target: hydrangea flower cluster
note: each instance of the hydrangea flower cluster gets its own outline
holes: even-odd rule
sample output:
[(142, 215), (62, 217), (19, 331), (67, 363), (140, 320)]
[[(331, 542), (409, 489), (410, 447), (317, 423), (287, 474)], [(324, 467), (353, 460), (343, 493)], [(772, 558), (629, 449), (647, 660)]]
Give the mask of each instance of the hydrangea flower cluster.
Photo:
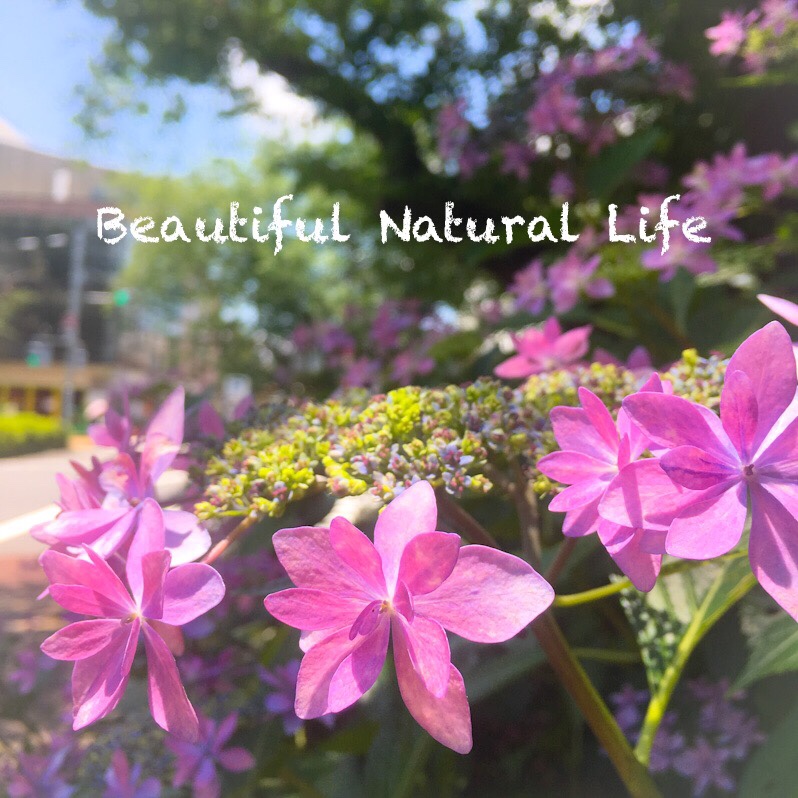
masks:
[[(633, 372), (609, 363), (533, 375), (517, 389), (483, 378), (471, 384), (440, 389), (407, 387), (367, 399), (357, 397), (332, 399), (291, 408), (285, 420), (267, 429), (250, 429), (226, 443), (220, 456), (209, 462), (206, 498), (195, 507), (201, 518), (223, 517), (228, 513), (280, 516), (290, 504), (325, 486), (337, 496), (358, 495), (368, 491), (386, 501), (414, 482), (426, 480), (456, 496), (485, 494), (495, 488), (494, 474), (505, 472), (511, 459), (524, 463), (542, 493), (550, 489), (551, 483), (532, 469), (539, 458), (556, 449), (549, 418), (550, 409), (560, 404), (576, 405), (580, 386), (591, 390), (609, 407), (617, 407), (625, 396), (639, 388), (640, 378)], [(702, 359), (691, 351), (663, 377), (674, 384), (674, 392), (713, 407), (718, 401), (725, 364), (718, 358)]]
[(798, 37), (798, 4), (793, 0), (763, 0), (759, 7), (747, 12), (741, 11), (723, 11), (720, 23), (704, 31), (710, 43), (709, 52), (725, 60), (738, 59), (744, 73), (760, 74), (794, 54), (796, 41)]
[[(653, 95), (691, 98), (694, 82), (687, 69), (664, 58), (644, 35), (640, 34), (630, 40), (613, 43), (597, 49), (562, 56), (554, 66), (540, 70), (529, 93), (534, 99), (522, 109), (509, 109), (501, 100), (495, 109), (502, 122), (477, 134), (467, 119), (467, 104), (462, 97), (442, 107), (437, 120), (438, 154), (446, 165), (468, 178), (489, 161), (493, 151), (499, 154), (501, 171), (522, 181), (528, 180), (534, 162), (560, 145), (580, 144), (592, 156), (617, 140), (621, 128), (631, 120), (640, 106), (639, 82), (636, 90), (632, 89), (635, 74), (637, 81), (645, 81)], [(507, 139), (507, 116), (517, 116), (517, 129), (524, 130), (523, 140)], [(607, 90), (607, 80), (614, 79), (613, 90)], [(602, 91), (594, 92), (599, 81)]]
[(225, 594), (224, 582), (210, 565), (189, 562), (203, 555), (210, 546), (210, 536), (192, 512), (162, 508), (155, 499), (156, 482), (178, 457), (184, 436), (184, 392), (179, 387), (167, 398), (142, 435), (135, 435), (129, 416), (107, 411), (105, 424), (95, 424), (89, 432), (97, 443), (117, 447), (117, 457), (103, 464), (95, 460), (92, 471), (78, 468), (78, 479), (60, 478), (62, 511), (55, 520), (32, 530), (34, 537), (53, 546), (40, 559), (50, 584), (48, 593), (64, 610), (91, 618), (78, 621), (56, 632), (42, 644), (42, 651), (54, 659), (75, 662), (72, 681), (74, 729), (80, 729), (106, 716), (116, 707), (125, 691), (141, 636), (145, 639), (150, 709), (155, 721), (166, 730), (184, 739), (195, 739), (199, 733), (198, 720), (183, 688), (174, 657), (184, 649), (181, 628), (217, 605)]
[[(686, 559), (710, 559), (729, 552), (740, 542), (750, 507), (751, 526), (749, 552), (752, 569), (761, 586), (789, 613), (798, 620), (798, 550), (798, 506), (795, 502), (796, 407), (796, 366), (790, 338), (780, 324), (774, 321), (745, 340), (728, 363), (720, 400), (720, 418), (704, 405), (662, 391), (643, 390), (624, 398), (618, 420), (619, 440), (611, 417), (590, 393), (582, 391), (583, 414), (577, 416), (564, 407), (559, 430), (555, 416), (555, 433), (564, 451), (542, 459), (538, 465), (543, 473), (572, 485), (554, 500), (552, 509), (566, 511), (566, 535), (597, 531), (612, 555), (613, 547), (601, 532), (607, 522), (625, 528), (639, 546), (632, 561), (619, 564), (641, 590), (654, 586), (647, 568), (651, 555), (669, 554)], [(647, 446), (651, 457), (636, 460)]]

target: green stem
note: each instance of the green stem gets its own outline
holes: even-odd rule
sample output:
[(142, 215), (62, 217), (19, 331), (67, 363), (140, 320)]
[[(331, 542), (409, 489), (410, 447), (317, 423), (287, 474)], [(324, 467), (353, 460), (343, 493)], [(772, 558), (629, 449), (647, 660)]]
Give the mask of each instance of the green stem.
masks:
[(639, 761), (613, 716), (569, 646), (551, 612), (547, 611), (533, 623), (532, 629), (557, 676), (574, 701), (590, 727), (604, 748), (626, 788), (632, 798), (661, 798), (661, 794), (645, 766)]
[[(594, 602), (617, 594), (633, 586), (632, 582), (626, 577), (615, 582), (596, 588), (573, 594), (567, 594), (556, 596), (554, 600), (554, 606), (563, 607), (572, 607)], [(690, 570), (710, 564), (715, 564), (719, 562), (732, 560), (747, 555), (747, 550), (735, 550), (723, 556), (710, 560), (681, 560), (667, 564), (660, 570), (660, 577), (679, 572)]]
[(698, 611), (694, 614), (686, 631), (679, 643), (673, 658), (665, 671), (652, 696), (646, 713), (635, 753), (638, 759), (647, 766), (649, 761), (652, 747), (658, 730), (661, 724), (674, 690), (693, 651), (706, 634), (731, 606), (742, 598), (757, 583), (754, 575), (750, 573), (743, 576), (722, 602), (712, 609), (715, 598), (723, 583), (721, 579), (717, 579), (705, 597)]

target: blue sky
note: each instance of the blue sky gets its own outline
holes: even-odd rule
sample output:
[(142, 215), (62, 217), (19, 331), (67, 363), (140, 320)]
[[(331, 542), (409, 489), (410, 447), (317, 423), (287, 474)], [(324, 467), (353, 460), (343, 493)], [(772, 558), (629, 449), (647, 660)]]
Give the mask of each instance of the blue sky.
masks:
[[(21, 134), (32, 147), (49, 153), (88, 160), (96, 165), (125, 170), (183, 173), (216, 156), (247, 156), (252, 149), (252, 137), (241, 119), (219, 119), (216, 113), (230, 104), (221, 91), (206, 87), (184, 87), (188, 111), (182, 122), (165, 125), (155, 115), (144, 117), (128, 114), (112, 121), (112, 135), (107, 139), (88, 141), (73, 119), (81, 106), (75, 87), (90, 80), (89, 63), (100, 55), (103, 41), (113, 27), (113, 22), (91, 16), (78, 0), (0, 0), (0, 116)], [(162, 96), (155, 90), (147, 90), (143, 97), (157, 106)]]

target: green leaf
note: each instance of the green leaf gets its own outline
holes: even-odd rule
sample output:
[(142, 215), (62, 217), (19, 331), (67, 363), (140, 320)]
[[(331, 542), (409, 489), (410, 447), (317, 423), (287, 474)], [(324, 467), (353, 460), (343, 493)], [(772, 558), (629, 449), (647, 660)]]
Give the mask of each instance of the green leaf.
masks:
[(798, 794), (798, 782), (795, 776), (795, 742), (798, 737), (798, 704), (796, 704), (784, 720), (770, 734), (767, 740), (750, 758), (745, 768), (739, 785), (738, 794), (739, 798), (795, 798)]
[(798, 624), (791, 616), (781, 614), (774, 619), (758, 634), (754, 640), (747, 664), (735, 684), (736, 689), (745, 687), (767, 676), (798, 670)]
[(594, 159), (588, 171), (587, 178), (587, 186), (592, 196), (603, 197), (609, 196), (615, 188), (623, 182), (629, 172), (652, 151), (662, 136), (662, 132), (656, 128), (650, 128), (604, 149), (599, 156)]

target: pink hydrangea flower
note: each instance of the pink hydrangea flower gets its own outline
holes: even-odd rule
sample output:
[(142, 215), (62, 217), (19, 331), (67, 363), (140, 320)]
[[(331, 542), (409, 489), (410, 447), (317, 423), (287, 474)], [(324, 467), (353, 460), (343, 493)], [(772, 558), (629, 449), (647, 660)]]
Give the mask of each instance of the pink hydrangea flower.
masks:
[(554, 591), (527, 563), (505, 552), (477, 545), (461, 547), (459, 536), (436, 531), (437, 511), (434, 491), (428, 482), (418, 482), (388, 504), (376, 523), (373, 543), (345, 518), (334, 518), (329, 529), (306, 527), (280, 530), (273, 537), (276, 554), (297, 587), (273, 594), (264, 599), (267, 610), (280, 620), (303, 631), (301, 645), (305, 653), (297, 680), (295, 712), (303, 720), (348, 708), (373, 686), (382, 668), (391, 634), (399, 689), (410, 714), (436, 740), (462, 754), (472, 747), (470, 712), (462, 677), (452, 663), (445, 629), (474, 642), (497, 643), (513, 637), (551, 604)]
[(587, 353), (592, 326), (584, 326), (562, 333), (561, 327), (556, 317), (550, 317), (544, 324), (542, 329), (530, 328), (512, 336), (518, 354), (505, 361), (493, 370), (497, 377), (508, 379), (523, 378), (531, 375), (572, 365), (578, 361)]
[(796, 392), (796, 364), (789, 336), (779, 322), (772, 322), (746, 339), (729, 361), (721, 397), (720, 418), (707, 408), (680, 397), (654, 394), (638, 394), (625, 398), (623, 408), (651, 441), (667, 450), (658, 461), (642, 461), (622, 471), (601, 507), (601, 513), (619, 522), (629, 515), (628, 506), (639, 506), (648, 521), (666, 532), (665, 549), (669, 554), (689, 559), (708, 559), (722, 555), (738, 544), (744, 530), (749, 504), (751, 509), (749, 556), (753, 572), (764, 589), (791, 615), (798, 619), (798, 414), (794, 400)]
[(746, 39), (747, 34), (746, 29), (751, 22), (750, 15), (745, 15), (741, 12), (735, 12), (723, 11), (719, 25), (708, 28), (705, 32), (706, 37), (712, 42), (709, 49), (710, 53), (716, 56), (732, 56), (738, 53)]
[(548, 297), (548, 287), (546, 283), (542, 261), (536, 258), (524, 268), (515, 274), (513, 283), (509, 291), (516, 296), (516, 307), (536, 315), (542, 312)]
[[(172, 465), (182, 445), (184, 424), (184, 392), (181, 386), (171, 393), (150, 422), (140, 451), (135, 458), (126, 452), (121, 452), (113, 462), (104, 464), (96, 480), (104, 493), (101, 505), (65, 510), (54, 520), (30, 530), (34, 538), (49, 545), (79, 552), (82, 545), (90, 545), (97, 554), (107, 558), (138, 536), (141, 528), (139, 513), (143, 502), (155, 496), (155, 482)], [(181, 510), (165, 510), (166, 548), (172, 553), (174, 565), (192, 561), (204, 554), (210, 546), (210, 536), (193, 513)], [(97, 498), (93, 491), (88, 498)]]
[(182, 638), (179, 628), (217, 605), (224, 596), (224, 584), (217, 572), (207, 564), (191, 563), (169, 570), (171, 555), (163, 549), (164, 529), (161, 509), (149, 498), (143, 503), (141, 513), (141, 534), (133, 541), (126, 563), (127, 587), (108, 564), (89, 547), (83, 547), (87, 560), (74, 558), (53, 550), (43, 553), (40, 560), (50, 583), (50, 596), (66, 610), (94, 618), (71, 624), (52, 635), (42, 645), (42, 651), (54, 659), (75, 662), (72, 679), (74, 729), (78, 730), (104, 717), (115, 708), (125, 690), (140, 636), (143, 632), (148, 665), (149, 702), (153, 718), (163, 728), (187, 739), (197, 738), (197, 718), (182, 685), (172, 651), (181, 652)]
[[(621, 409), (616, 423), (605, 406), (596, 395), (583, 387), (578, 389), (581, 407), (555, 407), (551, 412), (551, 421), (555, 436), (561, 450), (543, 457), (536, 466), (544, 475), (570, 486), (553, 498), (550, 505), (551, 510), (566, 513), (562, 531), (568, 536), (582, 536), (595, 531), (613, 559), (639, 590), (647, 591), (653, 588), (660, 569), (663, 551), (662, 535), (645, 528), (642, 519), (623, 525), (601, 518), (598, 505), (613, 480), (625, 466), (639, 458), (648, 446), (648, 441)], [(664, 389), (656, 373), (640, 390), (646, 392), (660, 392)]]
[(252, 753), (241, 747), (225, 747), (235, 730), (238, 722), (238, 713), (233, 713), (218, 724), (205, 716), (199, 717), (199, 736), (195, 743), (175, 738), (167, 738), (166, 745), (177, 757), (173, 786), (177, 788), (186, 785), (191, 785), (194, 798), (219, 798), (222, 794), (217, 765), (230, 772), (241, 772), (251, 769), (256, 764)]
[(593, 299), (607, 298), (613, 296), (615, 292), (613, 284), (607, 279), (593, 276), (600, 264), (600, 256), (596, 255), (585, 261), (576, 249), (572, 248), (565, 257), (551, 266), (548, 271), (548, 280), (555, 313), (560, 314), (570, 311), (577, 303), (582, 293)]
[(110, 765), (105, 774), (105, 789), (104, 798), (160, 798), (161, 792), (161, 785), (158, 779), (154, 777), (142, 778), (142, 767), (139, 762), (131, 768), (126, 756), (121, 749), (117, 749), (112, 756)]
[(631, 371), (637, 375), (645, 378), (650, 376), (654, 370), (653, 363), (651, 356), (647, 349), (642, 345), (634, 348), (630, 353), (625, 362), (616, 357), (608, 351), (602, 348), (595, 348), (593, 356), (593, 360), (598, 363), (616, 365)]

